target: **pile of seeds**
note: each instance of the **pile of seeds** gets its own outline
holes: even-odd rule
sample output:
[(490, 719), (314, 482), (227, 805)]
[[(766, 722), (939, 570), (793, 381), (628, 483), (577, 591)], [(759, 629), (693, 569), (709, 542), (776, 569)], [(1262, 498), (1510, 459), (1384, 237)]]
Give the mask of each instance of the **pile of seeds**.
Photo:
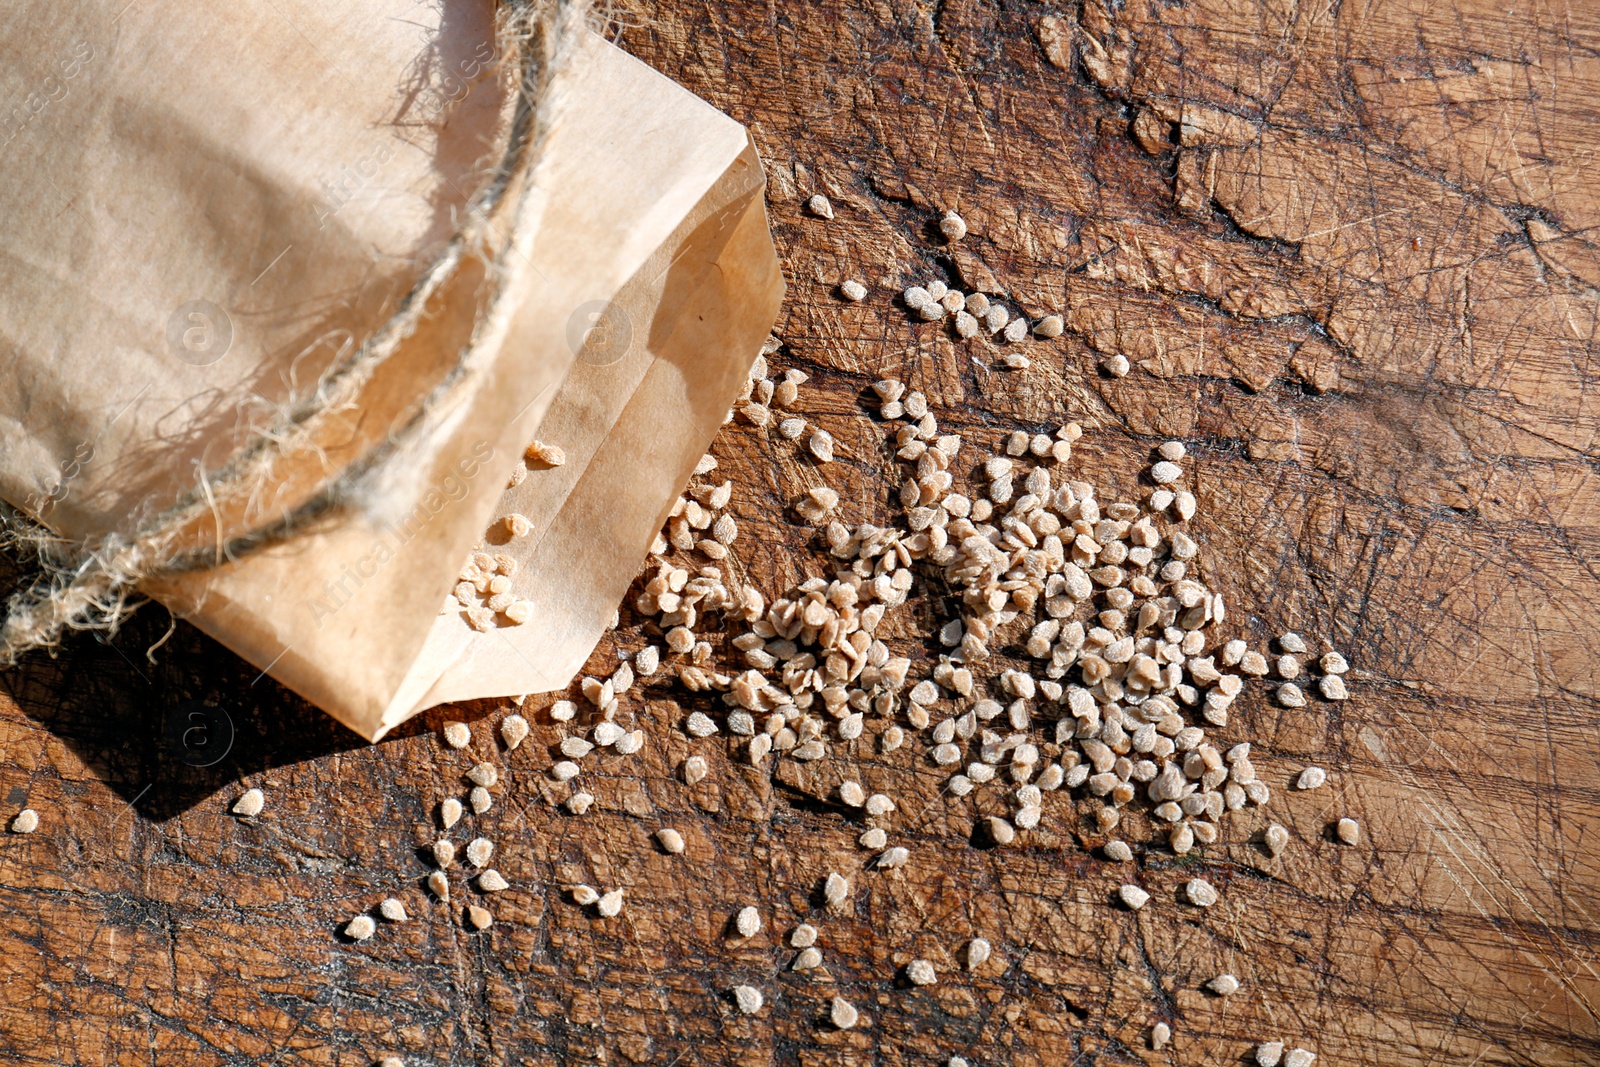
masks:
[[(790, 502), (794, 516), (820, 534), (826, 567), (786, 590), (768, 592), (736, 578), (734, 487), (707, 453), (656, 538), (628, 605), (660, 640), (623, 653), (609, 676), (583, 678), (576, 693), (547, 708), (562, 733), (548, 767), (553, 802), (582, 817), (596, 801), (583, 785), (586, 760), (598, 751), (638, 754), (648, 741), (624, 703), (636, 687), (675, 688), (703, 696), (681, 724), (695, 748), (676, 769), (688, 786), (703, 780), (717, 758), (768, 768), (780, 758), (810, 763), (863, 738), (884, 753), (909, 745), (946, 774), (944, 793), (961, 798), (984, 788), (1007, 791), (1010, 814), (984, 818), (981, 830), (996, 846), (1012, 845), (1054, 820), (1084, 830), (1111, 863), (1132, 862), (1129, 828), (1153, 825), (1164, 847), (1177, 856), (1221, 840), (1228, 813), (1271, 801), (1244, 741), (1219, 750), (1206, 731), (1228, 726), (1231, 707), (1250, 681), (1267, 684), (1283, 707), (1347, 699), (1345, 658), (1286, 632), (1270, 653), (1227, 635), (1224, 597), (1207, 583), (1190, 526), (1198, 511), (1181, 441), (1162, 442), (1151, 455), (1139, 499), (1111, 499), (1069, 469), (1081, 428), (1070, 421), (1052, 433), (1010, 432), (992, 454), (974, 456), (958, 434), (942, 433), (926, 396), (896, 379), (875, 383), (876, 413), (900, 468), (899, 517), (889, 527), (849, 521), (838, 492), (818, 480)], [(461, 851), (470, 873), (459, 869), (452, 832), (466, 813), (487, 814), (501, 776), (493, 762), (466, 769), (467, 795), (441, 797), (429, 889), (441, 904), (451, 903), (453, 874), (472, 895), (460, 921), (480, 931), (492, 925), (491, 897), (512, 885), (491, 863), (496, 845), (477, 835)], [(837, 453), (834, 437), (799, 413), (806, 373), (769, 367), (780, 346), (771, 339), (727, 419), (795, 443), (823, 474)], [(903, 304), (923, 322), (950, 320), (958, 338), (986, 336), (1014, 344), (1062, 335), (1060, 315), (1031, 320), (983, 293), (963, 294), (937, 281), (904, 290)], [(531, 607), (510, 592), (516, 561), (481, 547), (463, 569), (451, 603), (478, 629), (524, 622)], [(839, 802), (864, 814), (862, 874), (894, 871), (914, 861), (909, 844), (895, 843), (897, 802), (848, 778), (835, 788)], [(927, 587), (959, 606), (920, 649), (895, 649), (880, 635), (885, 617)], [(567, 881), (566, 898), (604, 920), (621, 914), (625, 892)], [(822, 967), (818, 926), (802, 920), (787, 935), (795, 971)], [(933, 962), (919, 955), (884, 980), (926, 987), (940, 980)], [(835, 870), (821, 884), (826, 916), (850, 906), (852, 880)], [(1274, 1041), (1257, 1047), (1258, 1064), (1310, 1065), (1312, 1053)], [(534, 442), (512, 482), (565, 461), (559, 448)], [(523, 714), (508, 711), (498, 725), (507, 761), (530, 733)], [(762, 1012), (767, 999), (759, 987), (742, 983), (726, 989), (729, 1004), (747, 1015)], [(871, 1023), (848, 999), (834, 997), (827, 1018), (840, 1031)], [(1198, 876), (1185, 883), (1181, 900), (1198, 909), (1217, 905), (1220, 890)], [(730, 930), (750, 939), (764, 926), (758, 906), (731, 907)], [(974, 937), (955, 954), (971, 972), (991, 959), (991, 942)], [(468, 724), (450, 720), (441, 731), (446, 748), (465, 751), (473, 739)], [(1151, 907), (1151, 893), (1130, 881), (1114, 895), (1130, 911)], [(670, 856), (689, 848), (679, 830), (661, 825), (653, 839)], [(356, 942), (377, 934), (375, 916), (363, 912), (342, 928)], [(377, 916), (395, 924), (409, 919), (403, 901), (392, 896), (377, 904)], [(1241, 988), (1236, 976), (1221, 973), (1204, 984), (1212, 996), (1229, 997)], [(1288, 847), (1289, 833), (1274, 822), (1262, 837), (1272, 856)], [(1326, 771), (1309, 766), (1293, 779), (1302, 791), (1324, 785)], [(261, 813), (262, 794), (251, 789), (233, 809), (246, 817)], [(507, 537), (526, 535), (528, 520), (514, 514), (499, 520)], [(965, 236), (966, 225), (951, 212), (940, 225), (952, 242)], [(1348, 817), (1338, 823), (1338, 840), (1355, 845), (1360, 826)], [(1152, 1049), (1171, 1041), (1171, 1027), (1160, 1021), (1149, 1030)], [(866, 286), (846, 280), (839, 290), (851, 302), (868, 299)], [(832, 219), (833, 207), (820, 193), (808, 205), (813, 215)], [(1025, 369), (1028, 357), (1010, 349), (1001, 362)], [(1085, 820), (1074, 798), (1094, 801)]]

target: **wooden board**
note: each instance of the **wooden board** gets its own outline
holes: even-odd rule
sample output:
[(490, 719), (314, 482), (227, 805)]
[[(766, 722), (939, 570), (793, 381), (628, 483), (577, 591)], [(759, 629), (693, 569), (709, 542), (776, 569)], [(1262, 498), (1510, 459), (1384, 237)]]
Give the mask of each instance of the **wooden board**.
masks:
[[(440, 714), (368, 747), (182, 627), (151, 664), (142, 654), (166, 624), (142, 618), (112, 647), (85, 640), (11, 674), (0, 716), (0, 805), (41, 811), (37, 834), (0, 836), (0, 1062), (20, 1064), (364, 1064), (392, 1051), (415, 1063), (899, 1064), (1242, 1063), (1255, 1041), (1279, 1038), (1317, 1051), (1319, 1064), (1579, 1064), (1600, 1058), (1596, 829), (1597, 539), (1595, 155), (1600, 105), (1600, 21), (1590, 7), (1386, 0), (1365, 4), (1156, 3), (760, 4), (669, 0), (629, 14), (622, 44), (750, 126), (769, 165), (775, 235), (791, 286), (774, 364), (810, 372), (800, 408), (839, 440), (840, 461), (820, 470), (773, 433), (732, 427), (715, 449), (736, 485), (740, 567), (771, 594), (824, 562), (781, 505), (824, 479), (860, 520), (893, 515), (892, 464), (862, 398), (871, 380), (895, 374), (927, 392), (942, 423), (989, 449), (1011, 428), (1087, 427), (1073, 462), (1085, 479), (1132, 495), (1152, 445), (1171, 435), (1191, 443), (1207, 568), (1234, 608), (1229, 626), (1259, 642), (1292, 627), (1349, 655), (1354, 700), (1285, 711), (1252, 691), (1224, 736), (1250, 741), (1273, 803), (1229, 822), (1222, 843), (1185, 862), (1152, 848), (1138, 863), (1157, 899), (1136, 916), (1108, 903), (1124, 872), (1085, 851), (1069, 797), (1051, 795), (1043, 828), (1007, 850), (974, 845), (974, 819), (1004, 806), (993, 793), (955, 801), (918, 744), (754, 771), (681, 731), (698, 697), (659, 687), (626, 704), (651, 741), (639, 757), (601, 760), (588, 817), (561, 814), (544, 771), (558, 730), (544, 715), (507, 768), (494, 810), (470, 824), (500, 843), (496, 926), (476, 935), (421, 890), (437, 801), (462, 792), (469, 759), (438, 744)], [(910, 320), (891, 294), (933, 276), (1067, 318), (1064, 338), (1031, 345), (1028, 371), (996, 372), (988, 349)], [(846, 776), (895, 796), (912, 863), (897, 873), (862, 873), (861, 826), (829, 793)], [(415, 917), (357, 946), (337, 935), (345, 920), (393, 892)], [(564, 881), (627, 888), (624, 915), (602, 922), (561, 897)], [(780, 937), (804, 918), (821, 926), (826, 970), (799, 976)], [(818, 885), (831, 868), (853, 876), (849, 914), (823, 921)], [(918, 648), (943, 607), (917, 600), (898, 616), (902, 648)], [(1198, 870), (1224, 891), (1204, 914), (1174, 904), (1175, 887)], [(1276, 862), (1249, 838), (1270, 816), (1292, 829), (1295, 846)], [(930, 225), (943, 207), (959, 207), (973, 233), (952, 249)], [(268, 791), (267, 812), (247, 825), (226, 809), (251, 784)], [(955, 966), (958, 946), (981, 934), (996, 956), (971, 976)], [(836, 991), (869, 1017), (851, 1033), (824, 1025)], [(711, 777), (689, 789), (672, 772), (690, 749), (710, 755)], [(1295, 794), (1281, 785), (1312, 762), (1333, 769), (1329, 787)], [(732, 913), (757, 904), (766, 928), (748, 942), (729, 935)], [(739, 1016), (726, 991), (740, 981), (765, 990), (766, 1008)], [(915, 955), (935, 962), (940, 983), (911, 989), (900, 970)], [(689, 840), (687, 857), (662, 855), (648, 835), (670, 823)], [(1365, 826), (1361, 845), (1335, 845), (1328, 824), (1350, 814)], [(223, 722), (189, 717), (204, 699), (221, 707), (235, 735), (219, 763)], [(1225, 969), (1245, 984), (1225, 1001), (1197, 989)], [(472, 708), (478, 754), (494, 753), (488, 705)], [(843, 304), (833, 287), (852, 276), (873, 287), (862, 305)], [(802, 215), (814, 191), (832, 197), (833, 222)], [(1122, 380), (1096, 371), (1116, 351), (1136, 364)], [(1163, 1053), (1146, 1043), (1156, 1020), (1175, 1034)]]

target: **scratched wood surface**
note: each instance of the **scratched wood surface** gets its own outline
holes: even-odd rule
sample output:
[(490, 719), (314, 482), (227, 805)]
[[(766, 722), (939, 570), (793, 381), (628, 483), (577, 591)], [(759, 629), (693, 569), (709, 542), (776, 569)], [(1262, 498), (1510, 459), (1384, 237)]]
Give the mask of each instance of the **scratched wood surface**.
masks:
[[(1284, 711), (1252, 689), (1223, 737), (1251, 741), (1272, 805), (1226, 821), (1223, 842), (1186, 861), (1141, 848), (1137, 873), (1156, 899), (1136, 916), (1107, 901), (1127, 872), (1086, 852), (1070, 796), (1051, 794), (1042, 828), (1006, 850), (974, 845), (975, 818), (1004, 808), (997, 795), (946, 798), (919, 742), (886, 756), (866, 742), (813, 764), (750, 769), (681, 729), (700, 699), (662, 684), (628, 698), (623, 715), (650, 733), (643, 754), (599, 760), (590, 815), (566, 816), (545, 773), (559, 729), (540, 713), (530, 742), (508, 757), (489, 736), (499, 704), (456, 709), (477, 727), (468, 755), (440, 746), (437, 713), (370, 747), (182, 627), (151, 664), (142, 654), (166, 622), (144, 617), (111, 647), (85, 640), (11, 674), (0, 710), (0, 806), (41, 812), (37, 834), (0, 836), (0, 1062), (20, 1064), (364, 1064), (392, 1052), (415, 1064), (884, 1064), (1243, 1063), (1256, 1040), (1282, 1039), (1318, 1052), (1318, 1064), (1577, 1064), (1600, 1058), (1597, 827), (1597, 356), (1600, 22), (1592, 8), (1465, 0), (1281, 3), (799, 3), (665, 2), (620, 14), (622, 45), (749, 125), (768, 164), (775, 236), (791, 287), (774, 364), (811, 373), (799, 407), (838, 438), (841, 460), (820, 470), (770, 432), (730, 427), (715, 449), (736, 485), (740, 568), (771, 594), (824, 562), (780, 505), (821, 478), (842, 491), (851, 519), (893, 516), (891, 464), (861, 395), (872, 379), (893, 374), (928, 392), (940, 421), (987, 449), (1007, 430), (1083, 422), (1080, 477), (1131, 495), (1152, 444), (1173, 435), (1190, 443), (1206, 569), (1234, 606), (1227, 628), (1259, 642), (1291, 626), (1349, 656), (1354, 700)], [(437, 805), (479, 756), (505, 768), (494, 809), (462, 826), (495, 839), (512, 889), (494, 898), (495, 926), (476, 934), (422, 891)], [(890, 294), (934, 277), (1067, 318), (1064, 338), (1028, 344), (1028, 371), (995, 371), (990, 348), (909, 319)], [(913, 849), (903, 872), (864, 873), (856, 820), (829, 793), (846, 776), (900, 800), (894, 837)], [(566, 880), (627, 888), (624, 915), (602, 922), (560, 897)], [(392, 893), (414, 918), (355, 945), (338, 928)], [(899, 647), (922, 658), (943, 605), (916, 600), (894, 618)], [(822, 928), (823, 971), (796, 975), (780, 936), (805, 918)], [(1198, 870), (1222, 889), (1222, 904), (1202, 915), (1174, 904), (1175, 887)], [(817, 887), (831, 868), (853, 877), (848, 914), (822, 918)], [(972, 975), (956, 967), (956, 948), (974, 935), (994, 942), (995, 958)], [(950, 248), (930, 224), (946, 206), (960, 209), (973, 233)], [(767, 926), (748, 942), (731, 936), (729, 917), (744, 903), (760, 907)], [(1279, 861), (1250, 840), (1271, 817), (1295, 834)], [(248, 785), (267, 790), (267, 812), (246, 823), (226, 809)], [(1293, 794), (1282, 783), (1311, 762), (1331, 768), (1329, 787)], [(823, 1024), (836, 991), (867, 1016), (851, 1033)], [(672, 771), (691, 749), (709, 757), (710, 778), (690, 789)], [(737, 981), (763, 989), (767, 1007), (741, 1017), (726, 994)], [(939, 967), (938, 985), (911, 989), (899, 970), (916, 955)], [(648, 837), (661, 824), (684, 832), (687, 856), (664, 856)], [(1364, 824), (1359, 846), (1335, 845), (1328, 824), (1346, 814)], [(1221, 970), (1245, 983), (1226, 1001), (1197, 991)], [(1096, 373), (1098, 360), (1121, 351), (1135, 366), (1122, 380)], [(816, 190), (836, 205), (826, 224), (800, 210)], [(873, 288), (859, 306), (834, 294), (846, 276)], [(639, 622), (627, 618), (615, 644), (639, 648)], [(1146, 1039), (1158, 1020), (1175, 1034), (1160, 1053)]]

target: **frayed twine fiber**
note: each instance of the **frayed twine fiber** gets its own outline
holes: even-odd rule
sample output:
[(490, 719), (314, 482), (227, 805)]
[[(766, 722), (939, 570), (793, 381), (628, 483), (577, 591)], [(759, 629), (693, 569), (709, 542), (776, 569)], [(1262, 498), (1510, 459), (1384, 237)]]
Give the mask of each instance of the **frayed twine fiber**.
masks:
[[(223, 466), (200, 473), (196, 487), (137, 527), (80, 541), (65, 538), (8, 505), (0, 505), (0, 544), (36, 562), (37, 574), (8, 600), (0, 635), (0, 665), (11, 666), (28, 650), (56, 647), (67, 630), (94, 630), (112, 633), (139, 603), (137, 589), (142, 582), (208, 569), (282, 542), (359, 499), (364, 479), (407, 444), (421, 436), (462, 392), (499, 346), (518, 274), (516, 250), (527, 226), (522, 205), (558, 104), (550, 86), (587, 22), (590, 0), (502, 0), (498, 13), (498, 44), (520, 80), (504, 153), (466, 212), (467, 219), (438, 257), (428, 264), (391, 317), (362, 344), (325, 371), (313, 393), (293, 403), (274, 424), (257, 434)], [(297, 507), (276, 520), (202, 548), (183, 547), (199, 521), (245, 503), (271, 482), (275, 463), (322, 417), (350, 406), (375, 373), (417, 329), (429, 301), (472, 258), (485, 259), (491, 290), (468, 343), (406, 423)], [(501, 234), (490, 217), (512, 194), (510, 234)]]

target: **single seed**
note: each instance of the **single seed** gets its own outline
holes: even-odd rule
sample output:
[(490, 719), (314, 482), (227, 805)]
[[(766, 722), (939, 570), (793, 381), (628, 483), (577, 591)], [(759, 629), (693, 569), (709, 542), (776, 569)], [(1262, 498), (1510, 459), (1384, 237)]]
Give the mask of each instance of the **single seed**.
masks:
[(1185, 888), (1187, 898), (1193, 904), (1200, 907), (1210, 907), (1217, 903), (1219, 896), (1217, 890), (1205, 879), (1196, 878), (1189, 881)]
[(1130, 369), (1130, 363), (1124, 355), (1116, 354), (1105, 360), (1101, 365), (1110, 376), (1118, 378), (1126, 376)]
[(476, 814), (483, 814), (490, 810), (493, 802), (492, 797), (488, 790), (481, 786), (475, 786), (469, 792), (469, 803)]
[(376, 922), (370, 915), (356, 915), (347, 925), (344, 930), (345, 935), (357, 941), (363, 941), (372, 936), (376, 930)]
[(499, 872), (491, 868), (482, 872), (477, 878), (477, 884), (480, 891), (488, 893), (499, 892), (509, 888), (509, 883)]
[(613, 918), (620, 914), (623, 904), (624, 892), (620, 889), (614, 889), (598, 897), (595, 904), (597, 914), (605, 918)]
[(834, 444), (832, 436), (825, 430), (818, 429), (812, 435), (808, 443), (808, 447), (812, 454), (819, 462), (826, 463), (831, 462), (834, 457)]
[(1320, 658), (1319, 665), (1326, 674), (1333, 675), (1345, 674), (1348, 670), (1348, 664), (1344, 657), (1338, 652), (1328, 652)]
[(1119, 840), (1111, 840), (1104, 845), (1102, 850), (1107, 858), (1116, 862), (1130, 862), (1133, 858), (1132, 850), (1126, 842)]
[(573, 759), (580, 759), (593, 751), (594, 745), (581, 737), (575, 736), (570, 736), (563, 739), (558, 747), (562, 754)]
[(830, 872), (824, 883), (824, 896), (828, 905), (833, 908), (838, 908), (846, 901), (850, 893), (850, 882), (836, 872)]
[(582, 770), (576, 763), (569, 760), (562, 760), (553, 765), (550, 774), (557, 782), (567, 782), (577, 777)]
[(876, 866), (881, 869), (893, 869), (903, 867), (909, 860), (909, 850), (903, 847), (897, 846), (885, 851), (877, 857)]
[(946, 211), (939, 224), (939, 228), (946, 238), (951, 241), (958, 241), (964, 238), (968, 232), (967, 225), (960, 215), (953, 211)]
[(1284, 1043), (1279, 1040), (1258, 1045), (1254, 1054), (1254, 1060), (1258, 1067), (1278, 1067), (1282, 1059), (1284, 1050)]
[(511, 538), (523, 538), (533, 531), (533, 523), (527, 517), (519, 513), (510, 513), (502, 518), (502, 524)]
[(1276, 697), (1280, 704), (1287, 708), (1296, 708), (1305, 707), (1306, 701), (1303, 692), (1299, 686), (1291, 682), (1286, 682), (1278, 687), (1276, 691)]
[(812, 214), (823, 219), (832, 219), (834, 215), (830, 200), (824, 195), (819, 193), (809, 198), (806, 205)]
[(526, 719), (519, 714), (513, 713), (502, 720), (500, 727), (501, 736), (508, 750), (516, 750), (528, 735), (530, 731), (530, 727)]
[[(245, 817), (252, 817), (260, 814), (264, 807), (264, 794), (259, 788), (253, 788), (246, 791), (231, 808), (232, 812)], [(37, 818), (35, 815), (34, 820), (36, 825)], [(32, 832), (28, 830), (18, 832)]]
[(1325, 699), (1332, 701), (1342, 701), (1348, 699), (1348, 691), (1340, 674), (1326, 674), (1318, 681), (1319, 689)]
[(750, 905), (740, 909), (735, 918), (735, 927), (740, 936), (746, 938), (754, 936), (761, 928), (761, 920), (758, 910)]
[(476, 785), (488, 788), (497, 784), (499, 777), (497, 769), (491, 764), (484, 762), (474, 766), (468, 774), (468, 779)]
[(1289, 843), (1290, 835), (1286, 828), (1273, 822), (1266, 829), (1263, 836), (1268, 852), (1275, 857), (1282, 853)]
[(968, 971), (974, 971), (990, 958), (992, 951), (990, 943), (985, 938), (975, 938), (967, 943), (965, 954), (966, 967)]
[(446, 839), (439, 839), (434, 844), (432, 850), (436, 861), (441, 868), (449, 867), (453, 862), (455, 855), (455, 848), (452, 842)]
[(470, 842), (466, 847), (465, 852), (467, 860), (473, 867), (482, 868), (486, 866), (492, 857), (495, 849), (493, 843), (485, 838), (479, 837)]
[(822, 964), (822, 955), (819, 949), (812, 947), (807, 947), (798, 954), (791, 967), (796, 970), (807, 970), (814, 969)]
[(1232, 974), (1222, 974), (1210, 980), (1206, 987), (1219, 996), (1230, 996), (1240, 988), (1240, 981)]
[(885, 794), (877, 793), (867, 798), (865, 802), (865, 810), (869, 816), (880, 816), (896, 811), (896, 806), (893, 800)]
[(535, 440), (526, 449), (524, 453), (524, 460), (531, 465), (536, 463), (544, 466), (555, 467), (563, 465), (566, 460), (564, 450), (558, 446), (548, 444)]
[(873, 828), (864, 832), (858, 839), (858, 843), (864, 848), (875, 851), (883, 848), (887, 842), (887, 832), (881, 828)]
[(856, 1008), (841, 997), (834, 996), (831, 1003), (830, 1018), (835, 1027), (842, 1030), (847, 1030), (853, 1028), (859, 1020), (859, 1014)]
[(1150, 895), (1140, 887), (1130, 884), (1125, 884), (1119, 888), (1118, 892), (1122, 903), (1130, 909), (1135, 911), (1139, 910), (1148, 902)]
[(1164, 485), (1177, 481), (1183, 474), (1182, 468), (1174, 463), (1164, 460), (1154, 464), (1150, 470), (1151, 477), (1157, 484)]
[(1303, 770), (1296, 780), (1296, 788), (1305, 791), (1317, 789), (1326, 782), (1326, 771), (1319, 767), (1313, 766)]
[(571, 721), (576, 715), (576, 706), (572, 700), (559, 700), (550, 706), (550, 715), (553, 720), (561, 722)]
[(1152, 1050), (1161, 1051), (1171, 1039), (1171, 1029), (1166, 1023), (1157, 1023), (1152, 1028), (1150, 1042)]
[(1347, 845), (1356, 845), (1360, 837), (1360, 826), (1356, 820), (1347, 817), (1339, 819), (1336, 825), (1336, 833), (1340, 841)]
[(1279, 637), (1278, 642), (1280, 647), (1285, 653), (1300, 654), (1307, 651), (1307, 646), (1303, 638), (1295, 632), (1287, 632)]
[(404, 922), (408, 920), (408, 915), (403, 904), (399, 899), (391, 897), (382, 901), (379, 905), (379, 910), (382, 917), (391, 922)]
[(1065, 327), (1062, 317), (1058, 315), (1048, 315), (1043, 318), (1035, 325), (1034, 330), (1035, 335), (1044, 338), (1055, 338), (1061, 336)]
[(1283, 1067), (1310, 1067), (1316, 1058), (1315, 1054), (1302, 1048), (1294, 1048), (1287, 1053), (1283, 1060)]
[(456, 749), (465, 748), (471, 741), (471, 731), (466, 723), (447, 719), (443, 726), (442, 732), (444, 740), (449, 747)]
[(470, 924), (474, 929), (481, 931), (490, 927), (493, 923), (493, 914), (486, 909), (478, 905), (474, 904), (467, 907), (467, 917)]
[(39, 824), (39, 818), (37, 812), (30, 808), (24, 808), (13, 819), (10, 828), (12, 832), (20, 834), (29, 834), (34, 832)]
[(401, 1058), (393, 1056), (386, 1056), (378, 1061), (376, 1067), (406, 1067), (405, 1063)]
[(764, 1003), (764, 998), (759, 990), (751, 986), (741, 984), (733, 988), (732, 992), (739, 1010), (745, 1014), (754, 1014), (760, 1011)]
[(926, 986), (934, 984), (937, 980), (937, 975), (932, 963), (924, 959), (913, 959), (906, 967), (907, 978), (916, 986)]
[(595, 802), (594, 795), (580, 791), (569, 797), (564, 803), (564, 807), (572, 814), (581, 816), (587, 813)]
[(1181, 442), (1173, 440), (1165, 442), (1159, 446), (1158, 452), (1162, 459), (1176, 463), (1184, 458), (1186, 454), (1186, 448)]
[(685, 783), (692, 786), (706, 778), (708, 774), (708, 766), (704, 758), (699, 756), (689, 756), (682, 765), (682, 771)]
[(460, 801), (454, 798), (448, 798), (441, 803), (440, 810), (441, 825), (445, 829), (449, 829), (457, 823), (463, 814), (463, 807)]
[(1015, 831), (1011, 823), (1005, 819), (997, 816), (991, 816), (985, 822), (985, 826), (988, 836), (995, 844), (1003, 846), (1011, 844), (1015, 838)]
[(449, 881), (442, 871), (434, 871), (428, 876), (427, 883), (428, 887), (441, 902), (449, 902)]
[(842, 294), (848, 301), (859, 302), (867, 296), (867, 290), (860, 282), (853, 280), (847, 280), (839, 287)]
[(567, 886), (566, 890), (574, 902), (581, 907), (587, 906), (597, 903), (600, 899), (600, 894), (590, 886), (581, 883)]
[(676, 855), (681, 854), (685, 851), (685, 842), (681, 834), (675, 829), (668, 827), (664, 827), (656, 830), (655, 837), (658, 843), (667, 853)]

